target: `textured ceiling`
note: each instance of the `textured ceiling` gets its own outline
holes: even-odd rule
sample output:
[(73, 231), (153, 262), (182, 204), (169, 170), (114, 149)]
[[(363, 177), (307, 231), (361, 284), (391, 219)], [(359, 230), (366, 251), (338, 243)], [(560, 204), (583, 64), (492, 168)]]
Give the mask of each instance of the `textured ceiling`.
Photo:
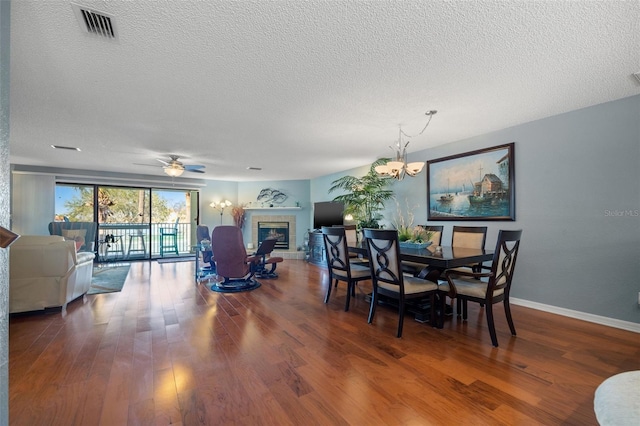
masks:
[[(205, 175), (186, 173), (182, 176), (238, 181), (282, 179), (306, 179), (365, 165), (380, 157), (393, 155), (389, 147), (397, 138), (399, 124), (406, 133), (417, 134), (427, 121), (424, 112), (433, 108), (439, 111), (424, 134), (411, 139), (410, 152), (640, 93), (640, 85), (631, 75), (640, 70), (640, 1), (476, 1), (160, 1), (76, 1), (81, 5), (114, 16), (119, 40), (105, 41), (83, 33), (69, 1), (19, 1), (11, 2), (11, 163), (162, 175), (157, 159), (179, 154), (185, 164), (205, 164)], [(82, 152), (54, 151), (49, 145), (78, 146)], [(247, 171), (248, 166), (261, 167), (262, 171)]]

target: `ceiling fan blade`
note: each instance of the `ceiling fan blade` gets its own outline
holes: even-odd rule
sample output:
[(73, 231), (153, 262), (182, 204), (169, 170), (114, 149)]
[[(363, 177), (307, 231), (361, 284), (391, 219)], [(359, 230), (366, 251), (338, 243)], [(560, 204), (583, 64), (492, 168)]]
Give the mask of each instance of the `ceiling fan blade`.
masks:
[(192, 171), (199, 171), (199, 169), (202, 169), (206, 167), (203, 165), (184, 165), (185, 170)]
[(205, 173), (205, 171), (200, 169), (193, 169), (185, 168), (185, 172), (186, 171), (194, 173)]
[(155, 159), (158, 161), (164, 165), (167, 166), (171, 165), (169, 164), (171, 163), (164, 160), (160, 159)]
[(132, 163), (132, 164), (137, 166), (154, 167), (158, 168), (160, 167), (164, 167), (161, 165), (150, 164), (138, 163)]

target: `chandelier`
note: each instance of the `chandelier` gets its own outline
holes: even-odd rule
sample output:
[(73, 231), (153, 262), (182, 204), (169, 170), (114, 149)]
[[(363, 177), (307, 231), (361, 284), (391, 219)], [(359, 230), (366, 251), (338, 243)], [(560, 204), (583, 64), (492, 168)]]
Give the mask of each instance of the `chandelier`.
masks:
[[(425, 162), (416, 162), (408, 163), (406, 149), (410, 141), (407, 140), (403, 146), (402, 137), (412, 137), (403, 132), (401, 126), (399, 128), (399, 136), (395, 146), (395, 148), (390, 146), (391, 150), (395, 150), (396, 155), (395, 160), (388, 161), (385, 165), (380, 165), (375, 167), (375, 171), (382, 176), (388, 176), (401, 181), (405, 175), (413, 177), (420, 173), (424, 166)], [(418, 135), (421, 135), (427, 128), (432, 118), (437, 112), (436, 110), (431, 110), (425, 113), (429, 118), (426, 124), (422, 130)]]

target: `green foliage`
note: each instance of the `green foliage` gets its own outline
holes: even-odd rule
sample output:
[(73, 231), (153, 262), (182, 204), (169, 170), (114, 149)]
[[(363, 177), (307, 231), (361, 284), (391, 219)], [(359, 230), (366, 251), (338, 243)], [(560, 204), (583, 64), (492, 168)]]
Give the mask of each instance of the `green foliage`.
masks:
[[(150, 212), (148, 197), (148, 190), (131, 188), (99, 187), (98, 196), (98, 217), (99, 223), (148, 223)], [(70, 221), (93, 221), (93, 211), (94, 195), (93, 186), (77, 186), (77, 195), (64, 203)], [(171, 213), (178, 211), (181, 217), (186, 217), (186, 203), (182, 202), (176, 205), (169, 206), (168, 201), (161, 196), (161, 191), (152, 191), (153, 213), (153, 223), (169, 222)]]
[(433, 231), (428, 231), (423, 227), (418, 225), (413, 227), (409, 226), (401, 226), (397, 229), (399, 241), (403, 242), (404, 241), (416, 243), (423, 243), (429, 241), (433, 235)]
[(334, 201), (342, 201), (345, 206), (345, 213), (352, 215), (357, 222), (359, 228), (379, 228), (379, 220), (383, 218), (380, 212), (384, 209), (384, 203), (393, 197), (393, 191), (388, 189), (389, 181), (391, 178), (378, 175), (375, 170), (376, 166), (384, 164), (390, 160), (385, 158), (374, 161), (371, 166), (369, 172), (364, 176), (359, 178), (347, 175), (340, 178), (332, 182), (332, 185), (329, 189), (329, 193), (338, 190), (344, 190), (345, 194), (334, 197)]

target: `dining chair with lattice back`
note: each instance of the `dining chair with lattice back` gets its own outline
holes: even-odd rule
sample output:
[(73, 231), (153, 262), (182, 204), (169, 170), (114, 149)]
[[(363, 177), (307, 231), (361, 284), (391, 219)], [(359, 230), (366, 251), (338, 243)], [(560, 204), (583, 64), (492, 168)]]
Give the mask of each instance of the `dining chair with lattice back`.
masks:
[(343, 281), (347, 283), (347, 290), (345, 306), (345, 311), (349, 310), (351, 296), (355, 294), (355, 287), (358, 282), (371, 279), (370, 269), (366, 266), (355, 264), (350, 261), (346, 235), (344, 227), (336, 226), (338, 227), (322, 227), (322, 231), (326, 254), (327, 264), (329, 275), (329, 281), (325, 298), (324, 303), (328, 303), (331, 293), (333, 285), (337, 285), (338, 281)]
[[(486, 241), (487, 227), (485, 226), (453, 226), (452, 241), (451, 245), (452, 247), (484, 249)], [(478, 272), (481, 268), (483, 264), (477, 264), (473, 265), (469, 265), (461, 268), (470, 268), (474, 271)]]
[(485, 307), (487, 322), (493, 346), (498, 346), (493, 313), (493, 304), (503, 301), (506, 318), (512, 335), (516, 336), (516, 332), (512, 318), (509, 302), (510, 291), (517, 257), (520, 245), (522, 230), (500, 230), (490, 271), (486, 273), (479, 269), (475, 272), (460, 269), (454, 270), (452, 269), (445, 271), (446, 284), (440, 284), (441, 291), (448, 291), (451, 297), (456, 297), (458, 301), (462, 303), (462, 319), (466, 321), (468, 316), (467, 305), (468, 301), (476, 302)]
[[(454, 247), (466, 248), (485, 249), (486, 237), (488, 227), (484, 226), (454, 226), (453, 229), (451, 246)], [(466, 265), (452, 270), (465, 271), (480, 272), (482, 268), (482, 263)], [(458, 300), (457, 307), (457, 315), (460, 316), (461, 305)], [(451, 298), (451, 313), (453, 310), (454, 298)]]
[(364, 238), (368, 251), (369, 262), (373, 286), (368, 324), (373, 321), (377, 304), (381, 295), (398, 301), (399, 319), (397, 333), (397, 337), (401, 337), (406, 304), (406, 300), (430, 298), (430, 323), (436, 327), (436, 294), (439, 286), (435, 283), (409, 274), (404, 274), (402, 270), (397, 230), (364, 229)]

